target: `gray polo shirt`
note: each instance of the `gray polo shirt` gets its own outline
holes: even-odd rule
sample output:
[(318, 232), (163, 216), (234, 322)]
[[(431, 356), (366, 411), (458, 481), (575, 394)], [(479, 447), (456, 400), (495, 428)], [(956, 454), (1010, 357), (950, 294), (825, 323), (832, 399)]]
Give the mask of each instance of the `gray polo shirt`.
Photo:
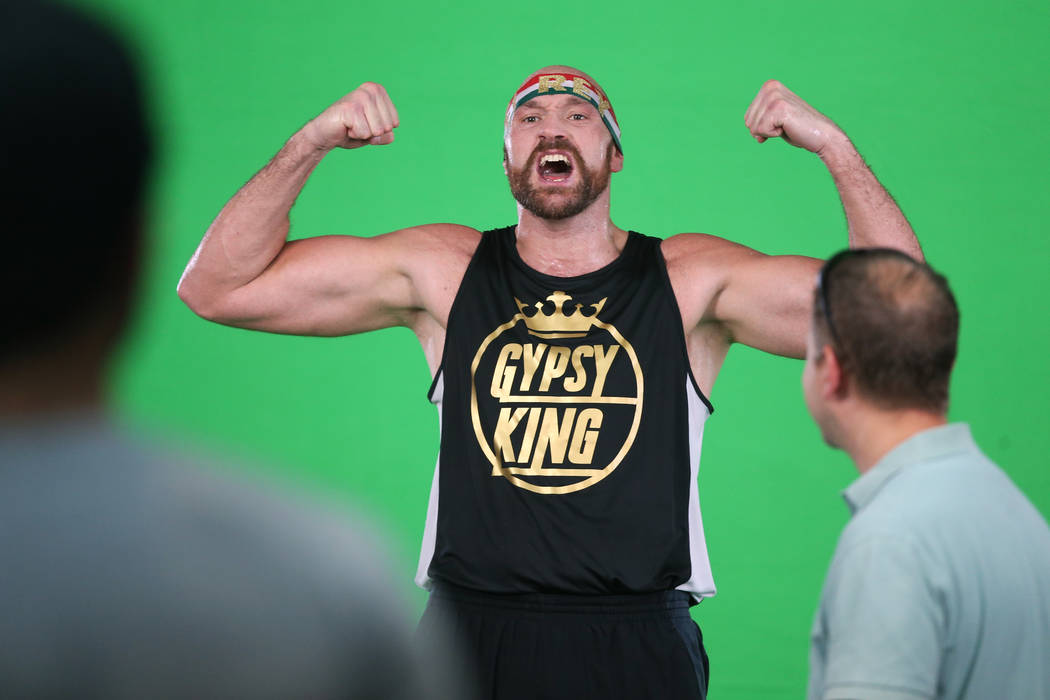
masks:
[(1050, 700), (1050, 530), (1042, 516), (999, 468), (979, 451), (966, 424), (951, 424), (922, 432), (898, 445), (843, 493), (854, 515), (841, 536), (828, 573), (811, 635), (809, 698), (813, 700), (951, 698), (990, 700)]
[(127, 700), (220, 699), (283, 700), (287, 698), (384, 700), (461, 699), (443, 648), (415, 649), (408, 615), (365, 526), (273, 494), (268, 489), (190, 464), (111, 425), (103, 416), (74, 414), (33, 421), (0, 421), (0, 697)]

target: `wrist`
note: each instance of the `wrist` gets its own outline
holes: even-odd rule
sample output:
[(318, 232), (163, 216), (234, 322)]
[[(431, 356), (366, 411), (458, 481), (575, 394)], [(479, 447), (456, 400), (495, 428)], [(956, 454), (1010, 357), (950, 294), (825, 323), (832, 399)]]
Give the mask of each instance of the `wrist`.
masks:
[(311, 124), (309, 123), (292, 136), (286, 144), (286, 148), (294, 153), (299, 158), (319, 161), (333, 149), (333, 146), (318, 142), (311, 134)]
[(828, 140), (818, 154), (828, 169), (834, 173), (843, 169), (851, 169), (864, 166), (863, 159), (850, 140), (842, 130), (835, 129), (829, 136)]

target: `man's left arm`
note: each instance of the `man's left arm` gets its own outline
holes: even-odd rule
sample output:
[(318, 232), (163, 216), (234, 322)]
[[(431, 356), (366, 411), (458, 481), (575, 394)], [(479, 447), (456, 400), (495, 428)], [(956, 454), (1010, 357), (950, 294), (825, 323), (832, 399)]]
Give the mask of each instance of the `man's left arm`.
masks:
[[(884, 247), (898, 249), (921, 261), (923, 255), (913, 230), (893, 198), (879, 182), (844, 132), (831, 120), (816, 110), (779, 82), (771, 80), (765, 83), (747, 110), (744, 123), (759, 144), (771, 138), (780, 138), (792, 145), (819, 155), (833, 177), (846, 213), (849, 247)], [(821, 261), (799, 256), (766, 256), (747, 249), (728, 250), (723, 285), (704, 319), (723, 323), (731, 339), (773, 353), (796, 357), (804, 357), (805, 337), (812, 300), (813, 280)]]
[(833, 177), (846, 214), (850, 247), (885, 247), (898, 249), (921, 261), (924, 257), (914, 232), (895, 201), (877, 179), (847, 136), (836, 124), (815, 109), (778, 81), (770, 80), (765, 83), (750, 105), (745, 116), (745, 124), (758, 143), (778, 137), (790, 144), (807, 150), (819, 156)]

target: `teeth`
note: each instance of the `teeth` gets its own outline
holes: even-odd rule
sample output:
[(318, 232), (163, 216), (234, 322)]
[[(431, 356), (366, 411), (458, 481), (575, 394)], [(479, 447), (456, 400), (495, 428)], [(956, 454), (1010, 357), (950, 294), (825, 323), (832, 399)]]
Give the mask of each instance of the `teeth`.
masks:
[(542, 157), (540, 162), (542, 166), (553, 162), (563, 162), (568, 163), (568, 158), (563, 155), (559, 154), (550, 154)]

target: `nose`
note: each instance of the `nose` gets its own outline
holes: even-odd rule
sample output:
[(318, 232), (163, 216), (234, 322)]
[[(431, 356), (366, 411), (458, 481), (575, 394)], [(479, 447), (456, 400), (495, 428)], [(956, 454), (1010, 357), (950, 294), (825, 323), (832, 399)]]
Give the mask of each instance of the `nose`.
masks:
[(538, 137), (542, 140), (547, 139), (553, 140), (558, 139), (565, 139), (567, 134), (564, 125), (561, 120), (553, 119), (545, 119), (538, 133)]

